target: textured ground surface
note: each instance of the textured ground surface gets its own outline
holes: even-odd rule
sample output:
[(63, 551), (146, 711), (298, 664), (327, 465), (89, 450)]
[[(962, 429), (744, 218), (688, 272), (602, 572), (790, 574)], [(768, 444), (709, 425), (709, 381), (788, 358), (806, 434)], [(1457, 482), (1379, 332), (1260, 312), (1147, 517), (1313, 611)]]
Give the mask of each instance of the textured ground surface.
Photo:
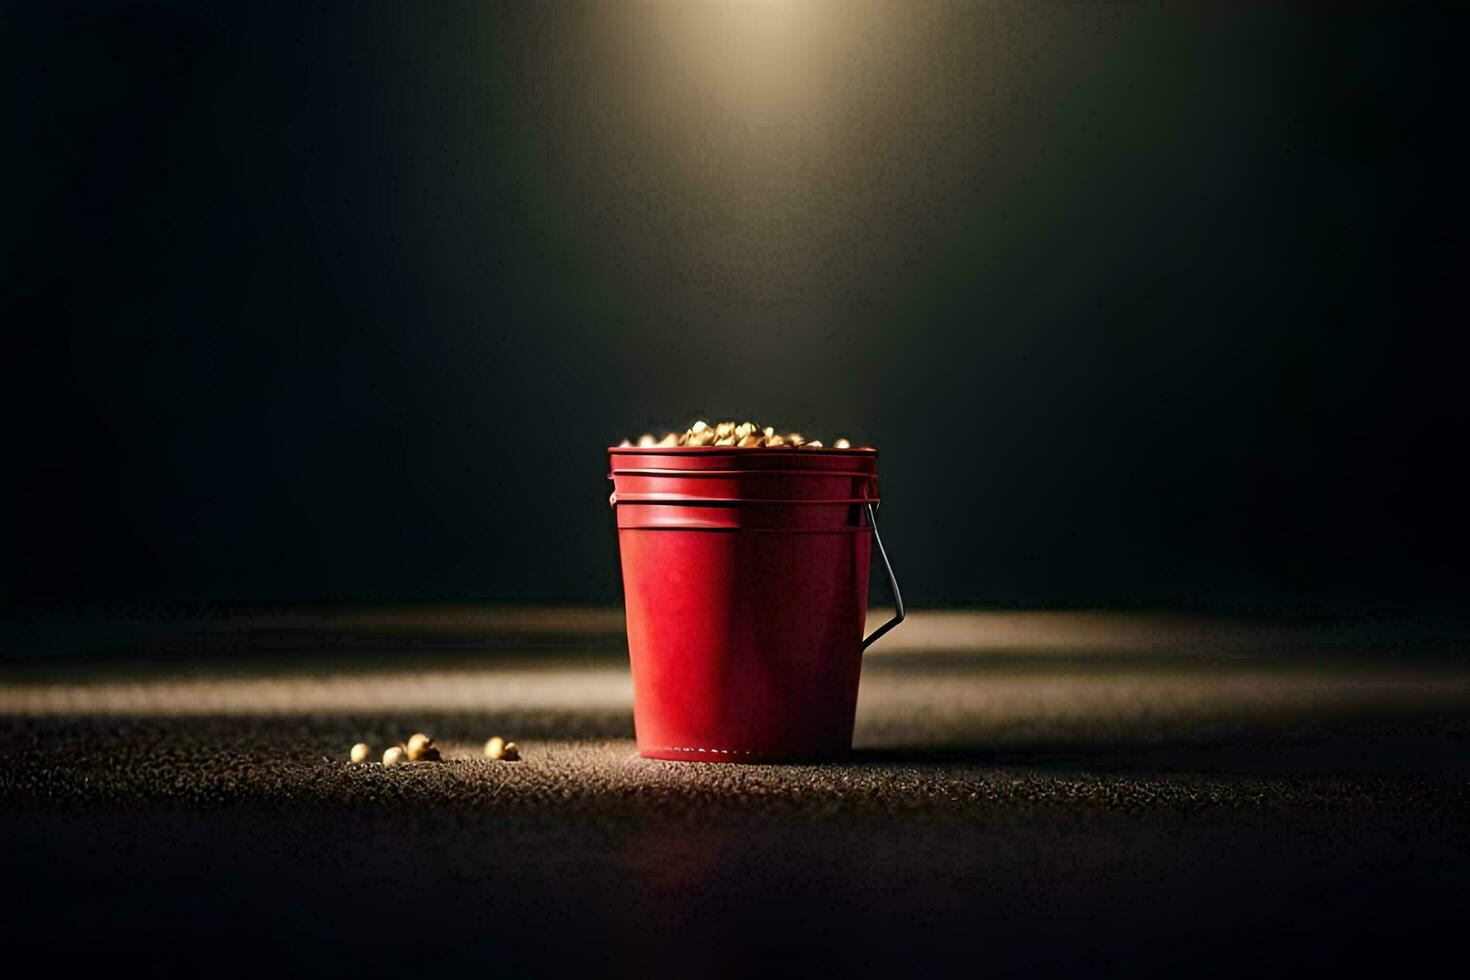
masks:
[[(1454, 948), (1470, 895), (1470, 671), (1459, 630), (1414, 624), (1266, 623), (1134, 615), (994, 614), (917, 617), (865, 665), (854, 760), (842, 766), (738, 767), (639, 760), (635, 752), (617, 615), (581, 610), (405, 609), (91, 625), (22, 623), (7, 649), (48, 654), (7, 659), (0, 674), (0, 812), (10, 954), (105, 965), (136, 958), (160, 972), (476, 970), (494, 975), (547, 975), (565, 968), (723, 976), (808, 964), (848, 972), (941, 966), (1027, 974), (1102, 968), (1272, 972), (1379, 965), (1399, 971)], [(450, 762), (389, 770), (342, 761), (352, 741), (388, 742), (423, 728), (449, 749)], [(526, 757), (516, 765), (480, 761), (477, 748), (493, 732), (517, 737)]]

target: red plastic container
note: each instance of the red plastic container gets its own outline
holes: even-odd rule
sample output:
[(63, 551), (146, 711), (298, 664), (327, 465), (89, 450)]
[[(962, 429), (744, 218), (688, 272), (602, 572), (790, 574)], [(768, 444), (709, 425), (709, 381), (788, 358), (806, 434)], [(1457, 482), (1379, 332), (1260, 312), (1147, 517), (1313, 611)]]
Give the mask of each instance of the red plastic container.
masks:
[(874, 450), (679, 448), (611, 448), (613, 492), (623, 573), (638, 748), (643, 757), (672, 760), (734, 762), (819, 760), (841, 757), (850, 751), (862, 650), (903, 618), (902, 601), (889, 568), (899, 614), (865, 641), (863, 637), (872, 543), (876, 540), (877, 454)]

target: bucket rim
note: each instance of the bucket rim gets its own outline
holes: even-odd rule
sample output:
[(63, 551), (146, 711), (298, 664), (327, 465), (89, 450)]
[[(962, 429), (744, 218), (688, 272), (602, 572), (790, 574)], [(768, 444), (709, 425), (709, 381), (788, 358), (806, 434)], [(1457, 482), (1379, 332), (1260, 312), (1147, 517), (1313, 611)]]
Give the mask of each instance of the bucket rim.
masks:
[(880, 503), (882, 498), (874, 497), (821, 498), (765, 498), (743, 497), (704, 497), (669, 493), (647, 492), (631, 492), (619, 494), (615, 491), (610, 500), (612, 506), (646, 504), (684, 506), (743, 506), (747, 505), (774, 506), (848, 505), (857, 504)]
[(630, 468), (610, 471), (607, 478), (650, 476), (680, 479), (690, 476), (698, 478), (727, 478), (769, 474), (784, 477), (799, 474), (823, 477), (854, 477), (868, 479), (877, 479), (877, 474), (868, 470), (832, 469), (802, 470), (777, 468), (759, 469), (700, 469)]

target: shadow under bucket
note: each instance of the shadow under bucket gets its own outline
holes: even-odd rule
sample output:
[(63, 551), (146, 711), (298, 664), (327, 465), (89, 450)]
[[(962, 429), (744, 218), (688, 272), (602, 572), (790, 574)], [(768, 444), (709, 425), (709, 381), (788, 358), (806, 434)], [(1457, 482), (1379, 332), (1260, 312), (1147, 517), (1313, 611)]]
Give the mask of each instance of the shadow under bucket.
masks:
[(850, 752), (863, 649), (903, 619), (903, 604), (890, 566), (887, 571), (897, 604), (897, 616), (864, 641), (871, 550), (874, 540), (887, 567), (874, 516), (878, 502), (876, 450), (679, 448), (610, 449), (632, 672), (637, 743), (641, 756), (667, 760), (737, 762), (838, 759)]

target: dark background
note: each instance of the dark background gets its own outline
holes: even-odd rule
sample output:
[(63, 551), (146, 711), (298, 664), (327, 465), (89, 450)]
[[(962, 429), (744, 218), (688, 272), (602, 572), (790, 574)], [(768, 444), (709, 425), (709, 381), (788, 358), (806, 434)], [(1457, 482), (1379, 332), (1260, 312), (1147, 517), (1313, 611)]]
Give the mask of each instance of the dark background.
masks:
[(523, 597), (612, 600), (620, 594), (603, 447), (646, 429), (683, 428), (695, 417), (744, 417), (881, 448), (887, 535), (910, 599), (920, 603), (1396, 604), (1457, 599), (1466, 589), (1465, 360), (1465, 14), (1434, 6), (916, 3), (271, 5), (6, 3), (0, 33), (5, 101), (3, 287), (7, 485), (4, 601), (13, 609), (108, 603)]

